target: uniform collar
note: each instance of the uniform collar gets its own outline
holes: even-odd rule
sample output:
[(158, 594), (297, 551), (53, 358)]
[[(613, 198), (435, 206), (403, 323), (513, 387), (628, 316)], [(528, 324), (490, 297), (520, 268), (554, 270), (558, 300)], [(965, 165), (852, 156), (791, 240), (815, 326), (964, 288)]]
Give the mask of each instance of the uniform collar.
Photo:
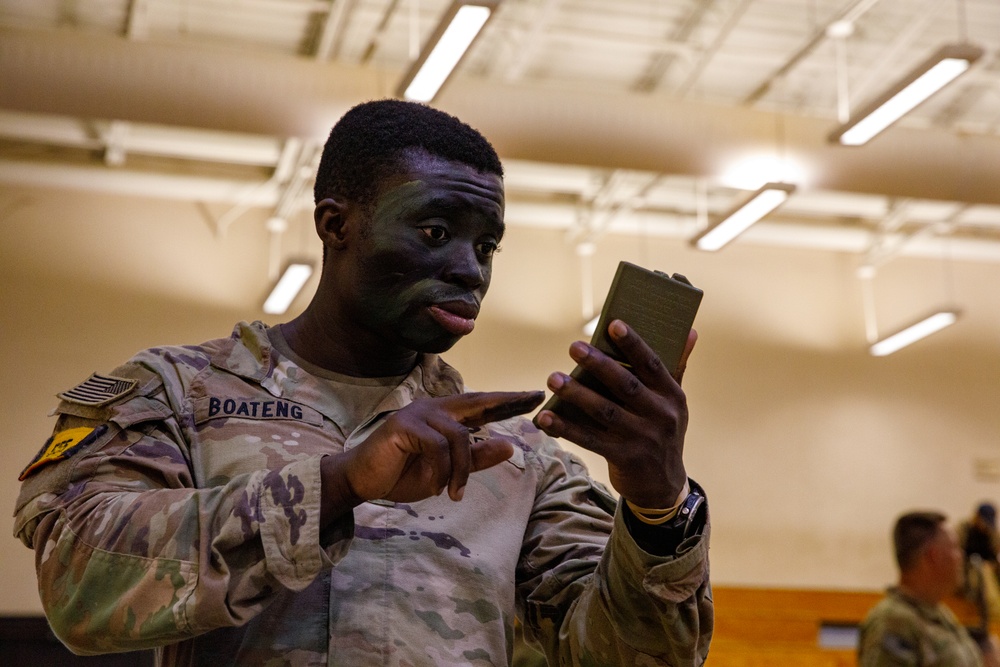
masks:
[[(259, 321), (238, 323), (229, 338), (223, 341), (211, 358), (211, 365), (256, 383), (276, 397), (293, 398), (301, 387), (316, 381), (307, 371), (285, 357), (271, 344), (267, 332), (267, 325)], [(380, 404), (376, 410), (376, 414), (397, 410), (417, 398), (425, 396), (436, 397), (456, 394), (464, 391), (464, 383), (459, 373), (435, 354), (421, 354), (415, 367), (397, 387)], [(323, 413), (321, 404), (313, 406)]]
[(406, 406), (418, 398), (447, 396), (463, 392), (464, 384), (458, 372), (434, 354), (424, 354), (419, 357), (417, 366), (410, 373), (392, 392), (388, 394), (362, 423), (349, 435), (344, 448), (349, 449), (367, 438), (371, 431), (377, 428), (384, 416)]
[(908, 594), (900, 588), (894, 586), (888, 590), (890, 595), (916, 609), (923, 617), (939, 621), (945, 618), (944, 607), (942, 603), (933, 604), (926, 602)]
[(273, 373), (275, 352), (267, 336), (266, 325), (259, 321), (251, 322), (240, 321), (235, 327), (230, 337), (224, 340), (211, 357), (210, 361), (213, 366), (259, 384), (275, 396), (280, 396), (280, 391), (273, 380)]

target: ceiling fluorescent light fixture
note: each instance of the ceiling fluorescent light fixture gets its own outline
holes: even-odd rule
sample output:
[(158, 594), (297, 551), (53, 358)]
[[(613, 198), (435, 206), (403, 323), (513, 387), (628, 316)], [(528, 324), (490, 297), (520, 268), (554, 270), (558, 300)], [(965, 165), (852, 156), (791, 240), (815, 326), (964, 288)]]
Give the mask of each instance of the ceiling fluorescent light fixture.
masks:
[(969, 44), (946, 44), (878, 98), (856, 113), (853, 119), (836, 129), (828, 138), (830, 142), (850, 146), (861, 146), (969, 69), (985, 52), (982, 48)]
[(942, 310), (926, 317), (908, 326), (903, 329), (872, 344), (869, 350), (872, 356), (886, 356), (947, 327), (955, 323), (960, 315), (958, 310)]
[(750, 196), (747, 200), (725, 215), (719, 222), (705, 230), (691, 241), (697, 248), (707, 251), (715, 251), (720, 249), (786, 201), (795, 188), (794, 184), (770, 182), (764, 185)]
[(455, 0), (449, 7), (435, 31), (397, 88), (397, 95), (413, 101), (430, 102), (436, 95), (496, 9), (500, 0)]
[(313, 267), (312, 263), (292, 262), (287, 267), (263, 305), (264, 313), (279, 315), (285, 313), (313, 272)]

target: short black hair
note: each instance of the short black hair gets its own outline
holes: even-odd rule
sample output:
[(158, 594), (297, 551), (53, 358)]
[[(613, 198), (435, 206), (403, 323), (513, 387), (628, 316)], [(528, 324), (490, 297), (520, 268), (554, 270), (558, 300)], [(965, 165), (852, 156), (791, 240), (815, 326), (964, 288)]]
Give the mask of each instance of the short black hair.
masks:
[(377, 194), (380, 183), (402, 170), (404, 153), (414, 149), (421, 149), (433, 155), (470, 165), (478, 171), (503, 176), (502, 166), (494, 148), (482, 134), (456, 117), (423, 104), (393, 99), (383, 99), (362, 103), (349, 110), (333, 127), (325, 145), (317, 172), (314, 193), (316, 203), (334, 196), (340, 196), (365, 205), (370, 204)]
[(946, 520), (946, 516), (938, 512), (930, 511), (917, 511), (906, 513), (898, 518), (893, 531), (893, 538), (896, 560), (901, 571), (907, 571), (916, 563), (925, 546), (936, 536), (941, 526)]

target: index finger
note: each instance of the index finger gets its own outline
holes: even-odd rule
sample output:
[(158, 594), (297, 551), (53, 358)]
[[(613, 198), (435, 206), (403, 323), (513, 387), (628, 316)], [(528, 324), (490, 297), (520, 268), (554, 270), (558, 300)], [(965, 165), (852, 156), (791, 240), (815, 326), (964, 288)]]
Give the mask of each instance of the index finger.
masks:
[(456, 421), (466, 426), (477, 427), (488, 423), (502, 420), (529, 412), (541, 403), (545, 395), (543, 391), (527, 391), (525, 392), (469, 392), (445, 398), (446, 409)]

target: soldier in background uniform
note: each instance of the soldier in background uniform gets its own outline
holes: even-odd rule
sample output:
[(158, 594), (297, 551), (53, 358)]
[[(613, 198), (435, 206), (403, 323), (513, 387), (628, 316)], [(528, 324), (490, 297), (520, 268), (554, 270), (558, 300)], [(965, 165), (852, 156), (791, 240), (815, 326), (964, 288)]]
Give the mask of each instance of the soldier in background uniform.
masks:
[[(315, 185), (315, 224), (325, 252), (318, 291), (304, 313), (285, 324), (239, 323), (230, 336), (199, 345), (152, 348), (62, 394), (54, 435), (24, 471), (14, 533), (35, 550), (40, 594), (51, 626), (67, 647), (84, 654), (154, 648), (160, 665), (506, 665), (512, 661), (515, 616), (532, 644), (554, 665), (700, 665), (707, 655), (713, 622), (708, 570), (708, 515), (704, 492), (685, 472), (682, 453), (688, 413), (681, 386), (643, 341), (618, 320), (608, 330), (635, 370), (634, 374), (584, 342), (571, 345), (570, 357), (602, 380), (619, 399), (617, 405), (555, 372), (548, 388), (597, 420), (596, 427), (570, 423), (545, 410), (537, 416), (544, 433), (520, 416), (539, 405), (544, 392), (472, 393), (439, 355), (472, 330), (490, 280), (492, 259), (504, 234), (502, 167), (492, 147), (478, 132), (445, 113), (417, 104), (383, 99), (354, 107), (336, 124), (326, 144)], [(552, 437), (564, 437), (606, 457), (618, 502)]]
[(960, 523), (957, 531), (959, 542), (967, 561), (974, 556), (978, 556), (983, 563), (988, 563), (995, 573), (1000, 548), (1000, 534), (997, 529), (996, 506), (990, 502), (982, 502), (977, 507), (972, 517)]
[(995, 638), (988, 637), (977, 643), (943, 603), (944, 598), (955, 593), (961, 582), (963, 560), (955, 532), (945, 524), (946, 516), (935, 512), (914, 512), (902, 515), (894, 526), (893, 537), (896, 558), (900, 573), (898, 585), (888, 591), (887, 596), (872, 609), (861, 626), (859, 646), (859, 667), (922, 666), (957, 667), (1000, 667)]

